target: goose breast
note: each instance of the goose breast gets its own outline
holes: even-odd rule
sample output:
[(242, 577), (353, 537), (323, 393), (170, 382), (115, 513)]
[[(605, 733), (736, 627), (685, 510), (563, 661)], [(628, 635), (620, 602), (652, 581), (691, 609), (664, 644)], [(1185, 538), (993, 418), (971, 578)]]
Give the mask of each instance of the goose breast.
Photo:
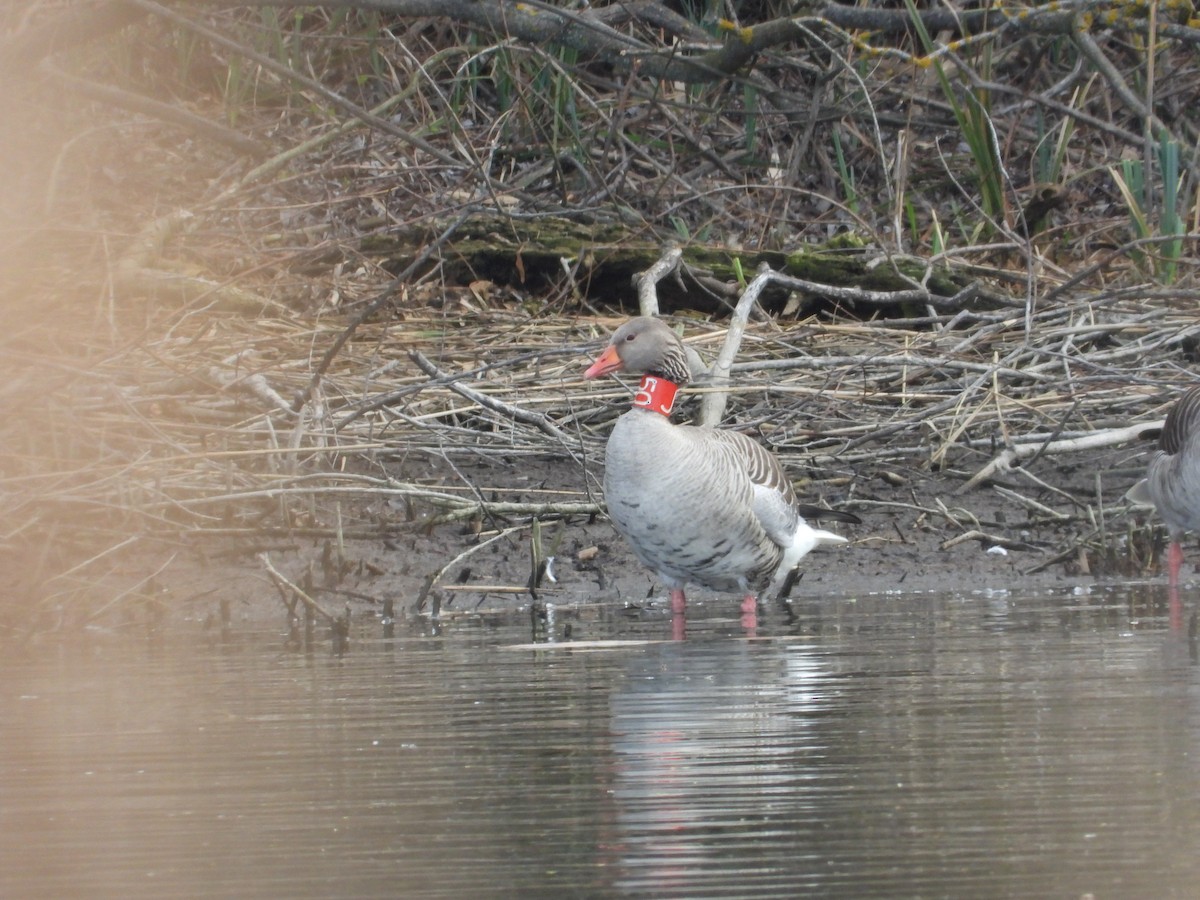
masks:
[[(769, 507), (728, 442), (712, 438), (719, 433), (706, 429), (672, 424), (663, 417), (641, 410), (632, 410), (619, 417), (606, 450), (605, 494), (610, 516), (639, 559), (673, 588), (692, 582), (717, 591), (756, 590), (766, 586), (782, 559), (781, 547), (770, 537), (755, 508)], [(776, 513), (782, 528), (786, 528), (786, 513)]]

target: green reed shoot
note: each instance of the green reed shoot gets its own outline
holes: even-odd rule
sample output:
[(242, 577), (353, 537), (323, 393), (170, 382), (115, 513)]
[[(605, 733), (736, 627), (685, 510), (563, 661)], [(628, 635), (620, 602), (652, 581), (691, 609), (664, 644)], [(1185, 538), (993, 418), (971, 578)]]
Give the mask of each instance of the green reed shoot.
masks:
[(1110, 172), (1126, 206), (1133, 238), (1141, 240), (1157, 239), (1155, 252), (1147, 253), (1137, 249), (1131, 251), (1131, 257), (1160, 283), (1169, 284), (1175, 281), (1186, 228), (1180, 209), (1179, 198), (1182, 187), (1178, 143), (1163, 137), (1159, 143), (1155, 154), (1159, 175), (1158, 180), (1141, 159), (1123, 159), (1119, 167), (1110, 167)]
[(834, 128), (832, 135), (837, 169), (841, 183), (846, 207), (855, 213), (859, 213), (859, 205), (854, 176), (846, 161), (840, 133)]
[[(1003, 167), (990, 114), (990, 94), (983, 89), (967, 89), (962, 95), (956, 90), (939, 59), (935, 58), (931, 64), (936, 74), (943, 93), (952, 110), (960, 130), (975, 163), (975, 176), (980, 195), (979, 201), (984, 214), (996, 221), (1004, 222), (1006, 206)], [(913, 0), (904, 1), (926, 53), (932, 53), (936, 46), (921, 19)], [(985, 46), (980, 53), (980, 75), (985, 81), (990, 77), (991, 49)]]

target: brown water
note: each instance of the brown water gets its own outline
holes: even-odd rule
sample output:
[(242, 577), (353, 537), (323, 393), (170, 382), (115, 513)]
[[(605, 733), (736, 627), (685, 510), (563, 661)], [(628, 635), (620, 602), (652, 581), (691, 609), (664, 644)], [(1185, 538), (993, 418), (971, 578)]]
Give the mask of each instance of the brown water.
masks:
[[(489, 897), (493, 896), (884, 897), (1196, 897), (1200, 883), (1200, 672), (1187, 615), (1172, 627), (1159, 588), (1075, 595), (898, 595), (799, 603), (793, 622), (772, 610), (749, 640), (731, 613), (737, 604), (692, 609), (687, 641), (672, 643), (665, 619), (631, 620), (611, 611), (557, 612), (549, 629), (559, 642), (531, 648), (529, 618), (415, 624), (384, 641), (378, 625), (359, 626), (345, 655), (284, 650), (281, 635), (105, 635), (5, 649), (0, 664), (0, 897)], [(575, 638), (628, 640), (594, 647), (560, 640), (567, 625)]]

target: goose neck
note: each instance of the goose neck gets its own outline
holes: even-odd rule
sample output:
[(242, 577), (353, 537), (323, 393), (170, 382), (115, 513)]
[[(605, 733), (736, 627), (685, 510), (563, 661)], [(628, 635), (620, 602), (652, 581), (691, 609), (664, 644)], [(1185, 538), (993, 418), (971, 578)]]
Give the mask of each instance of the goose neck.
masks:
[(647, 409), (667, 417), (671, 415), (679, 385), (661, 376), (647, 374), (642, 376), (638, 391), (635, 394), (632, 402), (634, 407)]

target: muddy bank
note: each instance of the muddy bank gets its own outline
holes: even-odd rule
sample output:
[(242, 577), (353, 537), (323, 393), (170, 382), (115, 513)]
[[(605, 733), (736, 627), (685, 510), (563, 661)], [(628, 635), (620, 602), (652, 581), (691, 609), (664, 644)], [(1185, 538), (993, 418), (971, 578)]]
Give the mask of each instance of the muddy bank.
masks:
[[(1163, 536), (1151, 512), (1129, 509), (1121, 496), (1140, 472), (1141, 448), (1125, 448), (1036, 461), (1028, 473), (1014, 471), (990, 485), (958, 494), (969, 472), (934, 473), (891, 464), (825, 480), (815, 476), (804, 488), (805, 498), (856, 511), (864, 521), (860, 526), (835, 526), (852, 541), (846, 547), (822, 548), (809, 556), (791, 597), (796, 600), (893, 592), (1009, 590), (1015, 593), (1156, 577)], [(268, 565), (309, 595), (330, 616), (349, 614), (354, 621), (381, 619), (390, 605), (396, 618), (493, 612), (528, 607), (532, 561), (530, 527), (504, 518), (424, 528), (419, 521), (404, 524), (404, 511), (381, 503), (374, 513), (383, 522), (378, 539), (354, 538), (343, 542), (276, 535), (234, 541), (213, 537), (177, 549), (155, 580), (161, 619), (182, 625), (286, 622), (285, 603), (296, 603), (291, 591), (268, 572)], [(561, 605), (601, 604), (613, 608), (662, 610), (666, 593), (602, 516), (575, 516), (543, 522), (541, 538), (546, 554), (553, 550), (552, 577), (539, 585), (538, 599)], [(588, 476), (571, 462), (524, 459), (517, 464), (457, 464), (429, 481), (466, 481), (483, 490), (505, 489), (506, 496), (535, 498), (549, 491), (586, 493), (600, 469)], [(689, 593), (693, 604), (727, 604), (733, 614), (738, 598), (695, 589)], [(148, 615), (127, 603), (126, 619)]]
[[(561, 323), (556, 344), (506, 343), (505, 366), (483, 360), (482, 338), (467, 332), (460, 350), (437, 344), (454, 331), (423, 330), (407, 343), (380, 329), (377, 363), (404, 378), (367, 384), (363, 359), (347, 353), (346, 371), (325, 389), (348, 399), (337, 414), (312, 421), (275, 409), (262, 413), (259, 394), (212, 392), (203, 381), (171, 386), (189, 392), (173, 402), (137, 368), (108, 374), (145, 412), (130, 420), (106, 381), (73, 374), (74, 404), (37, 434), (38, 461), (56, 474), (53, 491), (40, 468), (21, 498), (30, 524), (2, 546), (0, 629), (26, 634), (89, 626), (286, 622), (286, 605), (299, 611), (308, 596), (320, 620), (466, 614), (517, 609), (529, 604), (534, 517), (555, 580), (541, 582), (537, 598), (561, 604), (660, 609), (665, 593), (600, 513), (603, 442), (629, 397), (624, 386), (585, 384), (578, 377), (593, 345), (577, 345), (584, 323)], [(804, 501), (853, 511), (864, 524), (837, 527), (852, 543), (811, 553), (792, 598), (940, 590), (1032, 590), (1156, 576), (1165, 537), (1152, 512), (1131, 509), (1122, 496), (1143, 470), (1151, 441), (1125, 438), (1106, 447), (1070, 450), (1058, 439), (1101, 434), (1159, 417), (1173, 392), (1156, 381), (1065, 385), (1030, 376), (1028, 392), (1011, 384), (984, 394), (978, 374), (963, 389), (953, 365), (913, 369), (908, 333), (861, 327), (805, 327), (801, 345), (756, 335), (762, 374), (746, 366), (726, 420), (777, 451)], [(439, 352), (452, 376), (417, 373), (403, 354)], [(1012, 468), (978, 478), (1007, 446), (1037, 451)], [(302, 384), (288, 360), (303, 357), (299, 350), (272, 364), (281, 383)], [(692, 603), (736, 605), (737, 599), (693, 590)], [(807, 355), (783, 377), (770, 364), (795, 362), (799, 346)], [(993, 379), (1019, 380), (1029, 374), (997, 369)], [(698, 399), (688, 396), (679, 417), (692, 418)], [(468, 384), (488, 389), (464, 396), (454, 392)], [(79, 460), (61, 458), (65, 445)]]

